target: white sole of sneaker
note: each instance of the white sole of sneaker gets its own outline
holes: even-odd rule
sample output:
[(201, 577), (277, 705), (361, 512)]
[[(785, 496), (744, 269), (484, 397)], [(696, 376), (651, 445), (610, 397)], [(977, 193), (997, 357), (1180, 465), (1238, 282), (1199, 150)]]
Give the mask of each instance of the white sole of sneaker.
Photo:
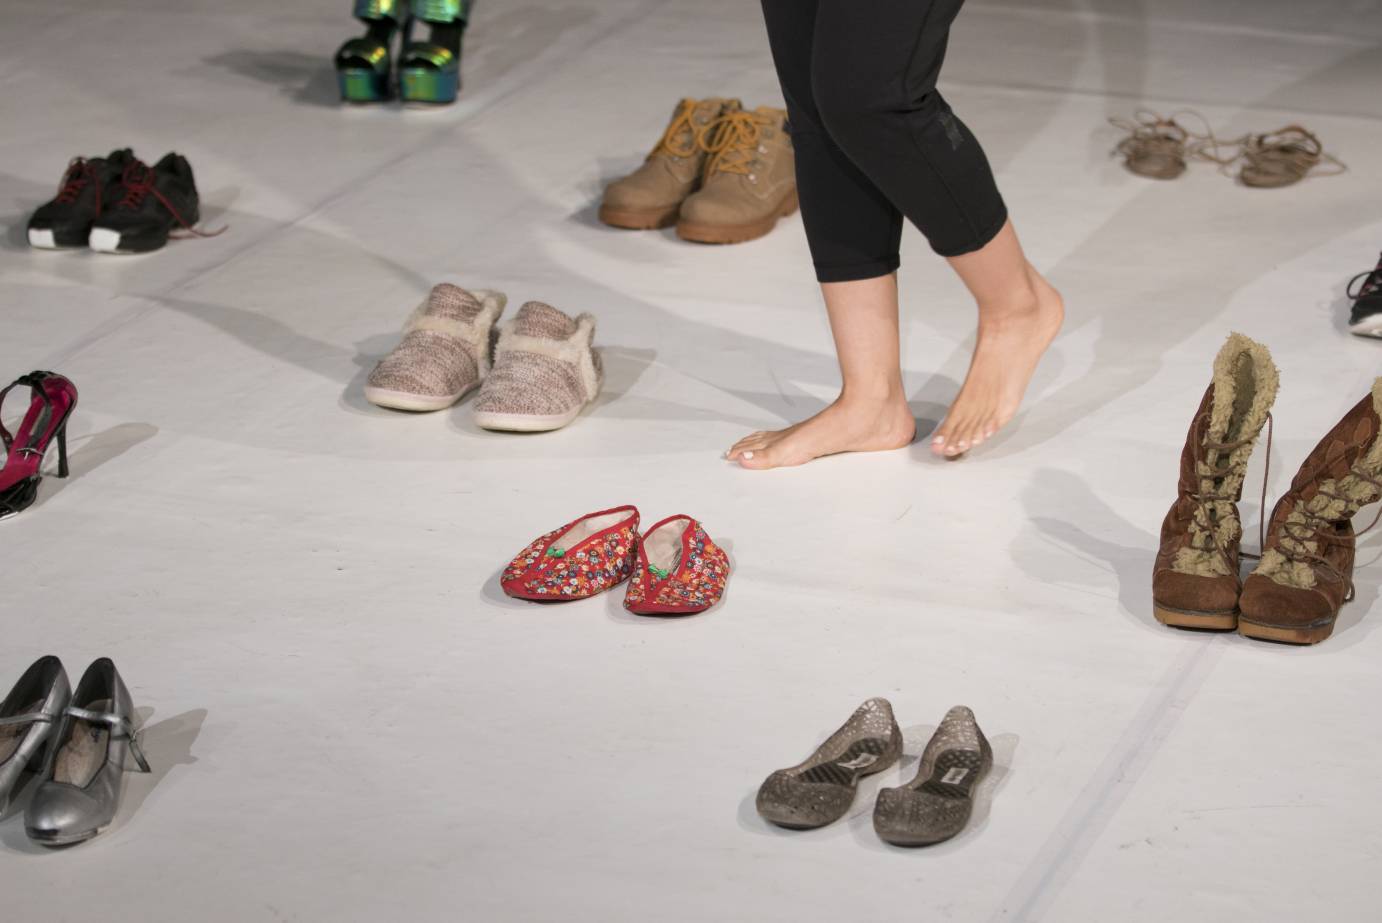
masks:
[(1350, 325), (1350, 330), (1354, 335), (1369, 337), (1382, 337), (1382, 314), (1378, 314), (1367, 318), (1356, 324)]
[(122, 253), (127, 251), (120, 250), (121, 236), (119, 232), (105, 228), (93, 228), (90, 234), (88, 245), (91, 250), (104, 253)]
[(58, 246), (55, 241), (54, 236), (54, 232), (50, 230), (40, 230), (30, 229), (28, 232), (28, 241), (31, 247), (43, 249), (65, 249)]
[(584, 409), (584, 405), (564, 414), (548, 415), (492, 413), (476, 411), (474, 415), (475, 423), (483, 429), (510, 432), (544, 432), (563, 428), (576, 419)]
[(431, 412), (446, 409), (454, 405), (467, 394), (468, 390), (452, 396), (444, 396), (422, 395), (365, 386), (364, 393), (366, 399), (377, 406), (392, 409), (416, 412)]

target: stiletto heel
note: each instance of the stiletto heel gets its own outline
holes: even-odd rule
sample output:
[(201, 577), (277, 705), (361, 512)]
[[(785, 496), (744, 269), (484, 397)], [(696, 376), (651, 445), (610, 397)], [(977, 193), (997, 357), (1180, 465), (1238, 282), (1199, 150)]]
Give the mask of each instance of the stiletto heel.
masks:
[(29, 388), (31, 393), (30, 407), (17, 431), (11, 434), (0, 421), (0, 438), (7, 456), (4, 465), (0, 470), (0, 520), (21, 513), (35, 502), (42, 477), (41, 467), (48, 448), (56, 441), (59, 449), (59, 477), (68, 477), (65, 429), (77, 402), (77, 390), (70, 380), (53, 372), (35, 371), (18, 379), (0, 392), (0, 408), (9, 391), (21, 385)]
[(69, 470), (66, 437), (66, 423), (64, 423), (57, 433), (57, 437), (59, 453), (59, 464), (58, 477), (66, 479), (69, 475)]

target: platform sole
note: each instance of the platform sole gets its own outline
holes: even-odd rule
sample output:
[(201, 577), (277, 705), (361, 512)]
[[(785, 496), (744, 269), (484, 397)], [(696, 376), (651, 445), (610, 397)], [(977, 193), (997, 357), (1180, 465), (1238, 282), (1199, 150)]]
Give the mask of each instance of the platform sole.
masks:
[(1159, 623), (1173, 627), (1228, 631), (1238, 627), (1240, 617), (1236, 611), (1222, 612), (1205, 612), (1172, 608), (1154, 602), (1154, 615)]
[(679, 237), (690, 242), (710, 244), (730, 244), (746, 242), (762, 237), (772, 231), (779, 219), (793, 214), (798, 208), (798, 193), (794, 190), (766, 217), (757, 221), (740, 225), (711, 225), (682, 220), (677, 223), (676, 232)]
[(459, 95), (460, 81), (458, 72), (440, 72), (425, 68), (404, 67), (399, 69), (399, 89), (400, 99), (406, 104), (413, 106), (424, 105), (429, 107), (449, 105), (455, 101)]
[(1297, 628), (1270, 625), (1254, 621), (1240, 616), (1237, 627), (1239, 635), (1259, 640), (1264, 640), (1299, 645), (1312, 645), (1323, 641), (1330, 637), (1334, 628), (1334, 621), (1322, 625)]
[(343, 68), (337, 70), (337, 80), (342, 102), (362, 104), (386, 101), (389, 97), (389, 80), (387, 68), (383, 73), (370, 69), (357, 68)]
[(598, 213), (599, 220), (606, 225), (622, 229), (637, 230), (652, 230), (666, 228), (676, 224), (679, 216), (680, 203), (668, 206), (641, 209), (614, 207), (602, 204)]

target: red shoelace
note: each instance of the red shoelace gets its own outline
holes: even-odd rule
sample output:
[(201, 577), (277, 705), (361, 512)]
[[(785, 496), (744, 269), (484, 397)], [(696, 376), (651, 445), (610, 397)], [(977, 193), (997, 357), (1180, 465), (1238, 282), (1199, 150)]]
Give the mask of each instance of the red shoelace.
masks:
[(123, 172), (120, 182), (126, 192), (117, 207), (133, 209), (140, 206), (148, 194), (152, 193), (159, 202), (174, 218), (185, 231), (198, 237), (214, 237), (227, 230), (228, 226), (209, 232), (200, 231), (191, 225), (155, 184), (156, 174), (154, 170), (142, 162), (136, 160), (128, 165)]
[[(55, 202), (62, 204), (74, 204), (82, 192), (88, 184), (99, 179), (94, 166), (84, 158), (78, 157), (71, 161), (64, 175)], [(102, 204), (100, 187), (97, 181), (96, 214), (100, 214)]]

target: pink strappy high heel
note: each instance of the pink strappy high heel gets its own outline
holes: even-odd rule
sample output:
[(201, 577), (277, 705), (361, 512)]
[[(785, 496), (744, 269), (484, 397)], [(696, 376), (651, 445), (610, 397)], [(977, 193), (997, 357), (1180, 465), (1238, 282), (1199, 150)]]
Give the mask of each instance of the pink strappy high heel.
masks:
[(19, 378), (0, 392), (0, 410), (9, 391), (19, 386), (27, 386), (31, 393), (30, 407), (16, 432), (12, 435), (0, 421), (0, 433), (7, 456), (4, 466), (0, 470), (0, 520), (21, 513), (35, 502), (41, 477), (40, 469), (49, 446), (56, 440), (59, 452), (59, 477), (67, 477), (69, 473), (65, 429), (77, 401), (77, 390), (71, 381), (53, 372), (36, 371)]

